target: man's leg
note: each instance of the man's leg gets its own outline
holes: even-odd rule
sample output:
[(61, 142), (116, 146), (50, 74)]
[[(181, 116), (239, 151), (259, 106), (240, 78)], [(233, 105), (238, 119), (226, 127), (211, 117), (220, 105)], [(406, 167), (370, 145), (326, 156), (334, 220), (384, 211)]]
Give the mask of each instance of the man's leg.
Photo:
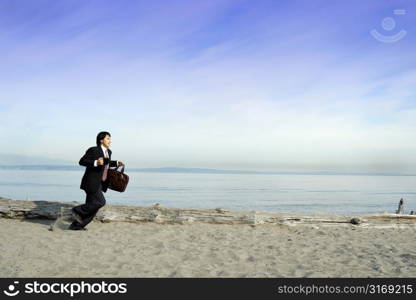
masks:
[(105, 205), (106, 201), (102, 192), (101, 183), (96, 193), (87, 193), (86, 199), (86, 203), (82, 205), (77, 206), (73, 208), (76, 213), (82, 218), (82, 223), (77, 222), (76, 220), (70, 225), (70, 229), (79, 229), (84, 227), (93, 220), (93, 219), (100, 208)]

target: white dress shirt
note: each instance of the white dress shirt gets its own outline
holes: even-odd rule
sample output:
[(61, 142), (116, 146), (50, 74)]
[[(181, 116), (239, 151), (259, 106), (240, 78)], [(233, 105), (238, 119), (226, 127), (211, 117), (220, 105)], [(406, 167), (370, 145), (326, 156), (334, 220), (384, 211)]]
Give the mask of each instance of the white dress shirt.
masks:
[[(107, 148), (102, 145), (101, 144), (102, 151), (103, 149), (104, 156), (105, 158), (109, 158), (109, 155), (107, 151), (106, 153), (107, 149)], [(96, 159), (94, 162), (94, 167), (98, 167), (97, 166), (98, 163)], [(117, 159), (117, 167), (119, 163), (119, 162)]]

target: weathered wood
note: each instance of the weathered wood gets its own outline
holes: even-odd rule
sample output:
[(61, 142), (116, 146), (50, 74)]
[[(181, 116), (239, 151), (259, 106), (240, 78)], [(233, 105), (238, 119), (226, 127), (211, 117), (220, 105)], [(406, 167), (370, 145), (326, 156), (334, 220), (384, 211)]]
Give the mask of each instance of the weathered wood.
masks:
[[(295, 225), (299, 224), (310, 225), (345, 225), (386, 227), (408, 225), (416, 225), (416, 215), (392, 214), (387, 213), (355, 216), (349, 215), (334, 215), (282, 213), (276, 212), (254, 211), (229, 211), (221, 208), (209, 209), (191, 209), (171, 208), (163, 207), (158, 204), (146, 207), (144, 206), (133, 206), (107, 205), (100, 209), (96, 217), (97, 220), (104, 222), (124, 221), (125, 222), (151, 222), (173, 224), (184, 224), (196, 222), (223, 224), (248, 224), (253, 225), (266, 224)], [(0, 198), (0, 217), (13, 218), (38, 218), (57, 219), (58, 217), (71, 218), (71, 207), (81, 204), (76, 202), (26, 201), (28, 200), (13, 200), (4, 198)]]

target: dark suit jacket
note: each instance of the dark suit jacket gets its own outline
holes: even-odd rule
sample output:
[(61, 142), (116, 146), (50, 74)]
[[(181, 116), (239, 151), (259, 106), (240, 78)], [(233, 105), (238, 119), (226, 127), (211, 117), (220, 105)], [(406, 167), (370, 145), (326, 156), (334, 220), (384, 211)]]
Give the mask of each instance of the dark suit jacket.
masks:
[[(98, 165), (94, 168), (94, 161), (101, 157), (105, 157), (101, 146), (95, 146), (89, 148), (81, 159), (80, 158), (79, 164), (86, 167), (86, 169), (81, 182), (80, 188), (89, 193), (94, 193), (99, 189), (99, 185), (102, 180), (103, 173), (104, 169), (104, 165)], [(117, 161), (111, 160), (112, 151), (108, 148), (109, 160), (109, 167), (117, 167)], [(108, 176), (106, 181), (102, 182), (102, 191), (106, 193), (108, 186)]]

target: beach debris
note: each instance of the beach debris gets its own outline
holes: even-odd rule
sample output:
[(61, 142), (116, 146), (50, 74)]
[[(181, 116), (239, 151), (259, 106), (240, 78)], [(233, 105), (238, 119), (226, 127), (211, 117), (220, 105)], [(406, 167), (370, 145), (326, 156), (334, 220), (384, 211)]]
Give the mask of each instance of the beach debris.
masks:
[(186, 216), (181, 216), (175, 219), (177, 220), (174, 220), (180, 224), (189, 224), (193, 223), (196, 219), (194, 217)]
[(157, 209), (159, 207), (152, 206), (152, 207), (148, 212), (148, 217), (147, 219), (154, 222), (159, 223), (163, 223), (164, 219), (162, 211), (161, 211)]
[(108, 223), (112, 221), (117, 221), (119, 215), (113, 211), (109, 210), (106, 208), (104, 209), (102, 209), (99, 214), (96, 215), (96, 219), (102, 222), (103, 223)]
[(404, 202), (402, 198), (401, 198), (399, 202), (399, 204), (398, 208), (396, 212), (396, 214), (404, 214)]
[(214, 209), (216, 210), (215, 211), (219, 213), (224, 213), (228, 211), (223, 209), (224, 208), (218, 207)]
[(362, 220), (359, 218), (355, 217), (351, 219), (350, 222), (351, 224), (358, 225), (362, 223)]

